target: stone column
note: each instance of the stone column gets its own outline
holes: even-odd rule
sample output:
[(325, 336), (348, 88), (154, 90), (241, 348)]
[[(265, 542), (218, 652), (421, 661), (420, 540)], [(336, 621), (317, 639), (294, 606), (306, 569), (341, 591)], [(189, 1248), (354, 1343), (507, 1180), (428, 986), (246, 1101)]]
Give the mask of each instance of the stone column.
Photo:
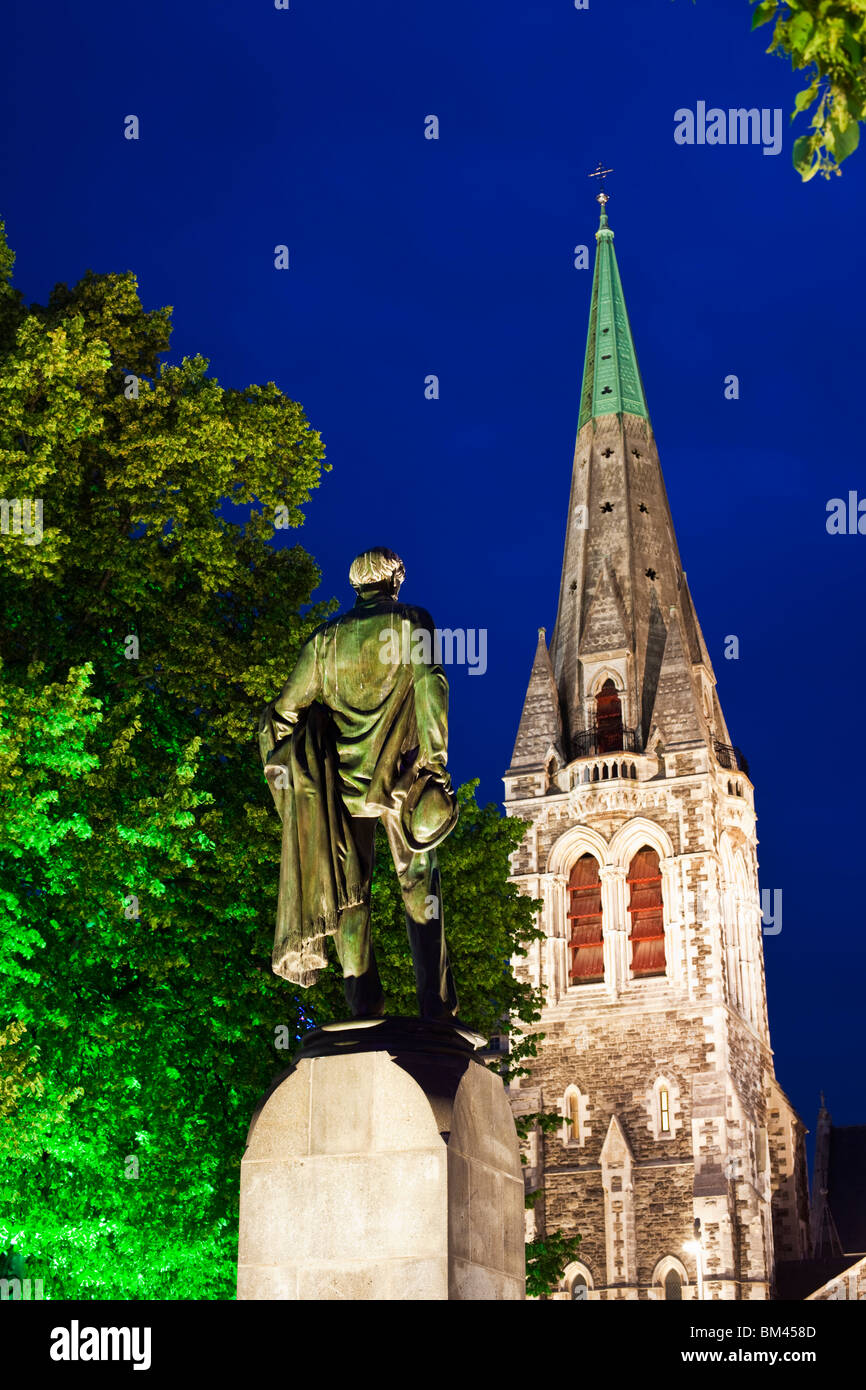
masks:
[(609, 993), (615, 998), (628, 981), (629, 961), (628, 939), (630, 923), (626, 902), (626, 870), (623, 866), (603, 865), (600, 869), (602, 917), (604, 944), (605, 979)]
[(268, 1092), (253, 1119), (241, 1168), (238, 1298), (264, 1300), (515, 1300), (524, 1298), (524, 1187), (516, 1131), (502, 1081), (472, 1054), (478, 1040), (452, 1026), (413, 1019), (383, 1019), (363, 1025), (340, 1025), (308, 1035), (296, 1063)]
[(570, 935), (567, 915), (567, 877), (558, 873), (545, 874), (544, 883), (545, 906), (543, 916), (550, 925), (550, 934), (548, 938), (548, 951), (551, 964), (547, 992), (548, 1007), (556, 1003), (566, 992), (571, 982), (569, 973), (570, 963), (568, 940)]

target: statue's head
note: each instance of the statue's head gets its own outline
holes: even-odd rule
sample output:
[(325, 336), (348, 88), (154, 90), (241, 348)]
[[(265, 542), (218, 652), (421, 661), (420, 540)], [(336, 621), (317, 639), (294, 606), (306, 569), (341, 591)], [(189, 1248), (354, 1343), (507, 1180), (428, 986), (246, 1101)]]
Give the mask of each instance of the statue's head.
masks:
[(377, 589), (385, 596), (396, 599), (405, 575), (404, 563), (396, 553), (386, 547), (376, 547), (362, 553), (355, 558), (350, 568), (349, 579), (353, 588), (360, 594), (362, 590)]

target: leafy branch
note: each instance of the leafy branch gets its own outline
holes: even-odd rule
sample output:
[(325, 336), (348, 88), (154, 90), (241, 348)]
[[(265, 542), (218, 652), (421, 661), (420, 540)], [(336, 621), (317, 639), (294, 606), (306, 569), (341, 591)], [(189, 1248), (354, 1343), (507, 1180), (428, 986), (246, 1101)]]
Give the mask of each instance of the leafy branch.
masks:
[(819, 173), (826, 178), (841, 172), (839, 165), (859, 146), (859, 121), (866, 118), (866, 69), (862, 60), (866, 43), (866, 0), (760, 0), (751, 20), (753, 29), (775, 20), (772, 40), (767, 51), (790, 57), (793, 70), (807, 69), (808, 85), (797, 94), (791, 120), (811, 107), (811, 134), (800, 136), (793, 145), (792, 162), (805, 183)]
[(526, 1244), (526, 1295), (534, 1298), (546, 1296), (555, 1288), (568, 1264), (577, 1257), (581, 1236), (565, 1236), (560, 1230)]

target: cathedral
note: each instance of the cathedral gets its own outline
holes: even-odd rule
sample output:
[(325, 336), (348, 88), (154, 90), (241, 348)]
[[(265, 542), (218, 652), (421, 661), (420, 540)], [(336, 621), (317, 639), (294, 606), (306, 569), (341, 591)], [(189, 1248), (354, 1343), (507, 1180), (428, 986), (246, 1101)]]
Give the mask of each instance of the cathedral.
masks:
[(680, 556), (639, 369), (603, 193), (557, 615), (549, 646), (541, 628), (505, 788), (506, 812), (529, 823), (511, 870), (521, 891), (542, 902), (539, 923), (545, 933), (516, 968), (544, 990), (543, 1035), (530, 1075), (509, 1088), (514, 1114), (555, 1113), (561, 1117), (556, 1132), (529, 1132), (526, 1188), (543, 1194), (527, 1215), (528, 1239), (556, 1230), (581, 1236), (578, 1259), (568, 1266), (555, 1298), (765, 1300), (776, 1296), (776, 1267), (812, 1255), (803, 1125), (776, 1080), (767, 1020), (754, 796), (747, 760), (732, 742), (716, 690), (716, 680)]

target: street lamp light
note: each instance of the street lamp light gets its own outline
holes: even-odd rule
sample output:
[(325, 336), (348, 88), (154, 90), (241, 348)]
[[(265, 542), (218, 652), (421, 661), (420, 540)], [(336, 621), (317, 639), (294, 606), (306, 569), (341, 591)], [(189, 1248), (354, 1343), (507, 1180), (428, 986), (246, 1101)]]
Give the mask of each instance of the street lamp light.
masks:
[(697, 1271), (697, 1292), (698, 1300), (704, 1300), (703, 1269), (703, 1239), (700, 1218), (694, 1218), (694, 1239), (683, 1244), (683, 1251), (695, 1255)]

